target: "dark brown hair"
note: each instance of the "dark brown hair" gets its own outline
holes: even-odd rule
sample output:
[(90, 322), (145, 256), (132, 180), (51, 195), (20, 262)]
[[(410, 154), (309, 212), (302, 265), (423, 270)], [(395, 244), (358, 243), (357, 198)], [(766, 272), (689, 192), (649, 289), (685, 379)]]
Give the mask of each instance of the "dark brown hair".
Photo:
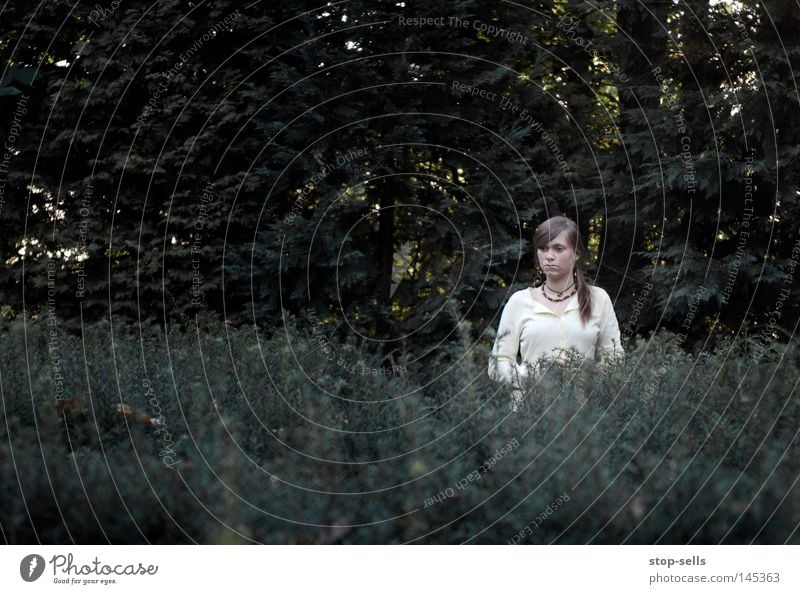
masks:
[[(576, 223), (570, 219), (562, 216), (556, 216), (545, 221), (538, 226), (534, 234), (535, 261), (538, 267), (538, 250), (545, 247), (557, 236), (564, 231), (567, 231), (567, 239), (575, 252), (579, 255), (578, 260), (586, 253)], [(576, 260), (575, 266), (578, 301), (581, 322), (585, 325), (591, 317), (592, 308), (591, 290)]]

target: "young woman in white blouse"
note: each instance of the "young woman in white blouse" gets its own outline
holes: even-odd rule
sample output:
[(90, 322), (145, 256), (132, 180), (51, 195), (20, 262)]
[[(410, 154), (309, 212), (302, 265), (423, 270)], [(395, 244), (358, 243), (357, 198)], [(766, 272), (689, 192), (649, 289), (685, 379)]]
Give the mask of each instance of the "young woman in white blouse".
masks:
[(623, 354), (618, 323), (610, 297), (602, 288), (588, 284), (577, 263), (584, 251), (577, 225), (567, 217), (557, 216), (544, 221), (534, 233), (534, 242), (539, 266), (546, 279), (540, 285), (515, 292), (510, 298), (502, 313), (488, 368), (489, 377), (512, 386), (512, 409), (516, 411), (522, 397), (522, 387), (532, 374), (536, 375), (552, 362), (563, 363), (568, 360), (568, 351), (574, 350), (585, 359), (606, 363)]

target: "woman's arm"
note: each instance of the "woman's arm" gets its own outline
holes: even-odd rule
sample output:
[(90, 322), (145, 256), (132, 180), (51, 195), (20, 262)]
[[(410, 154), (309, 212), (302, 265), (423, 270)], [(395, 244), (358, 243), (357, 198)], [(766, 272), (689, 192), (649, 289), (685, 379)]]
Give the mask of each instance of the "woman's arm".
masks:
[(515, 388), (520, 388), (522, 383), (527, 377), (528, 371), (526, 366), (517, 364), (517, 357), (519, 349), (520, 335), (521, 310), (519, 302), (513, 295), (504, 308), (500, 320), (496, 337), (488, 365), (488, 374), (491, 379), (508, 384)]

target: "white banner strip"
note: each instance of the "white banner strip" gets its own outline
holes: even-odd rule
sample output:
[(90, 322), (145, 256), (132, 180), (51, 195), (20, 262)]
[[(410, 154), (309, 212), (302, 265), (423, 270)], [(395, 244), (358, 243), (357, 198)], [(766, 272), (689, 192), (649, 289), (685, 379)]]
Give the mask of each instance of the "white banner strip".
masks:
[(607, 592), (640, 594), (644, 592), (737, 592), (800, 593), (800, 547), (794, 546), (409, 546), (30, 546), (13, 545), (0, 548), (2, 592), (100, 592), (127, 593), (187, 591), (178, 589), (192, 588), (204, 592), (267, 592), (374, 593), (445, 592), (467, 593), (512, 592)]

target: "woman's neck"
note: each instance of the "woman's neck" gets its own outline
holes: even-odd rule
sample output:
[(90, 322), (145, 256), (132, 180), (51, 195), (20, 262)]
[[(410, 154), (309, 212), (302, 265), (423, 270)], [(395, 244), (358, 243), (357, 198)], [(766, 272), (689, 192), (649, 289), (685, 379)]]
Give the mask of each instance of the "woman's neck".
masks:
[(546, 288), (553, 292), (563, 292), (568, 289), (572, 289), (571, 285), (574, 281), (571, 273), (555, 277), (551, 275), (546, 276)]

